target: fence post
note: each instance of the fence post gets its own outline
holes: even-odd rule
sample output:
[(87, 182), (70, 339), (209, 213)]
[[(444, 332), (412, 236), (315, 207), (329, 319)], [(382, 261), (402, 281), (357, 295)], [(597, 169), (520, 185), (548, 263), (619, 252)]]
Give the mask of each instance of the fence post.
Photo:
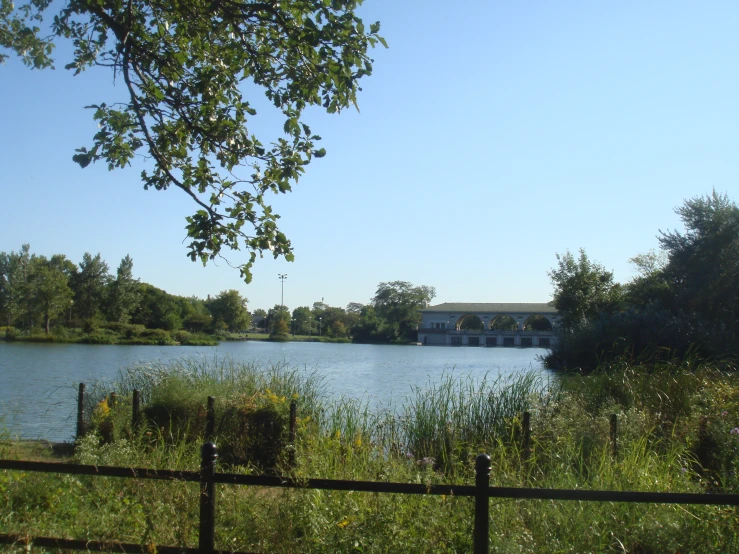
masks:
[(475, 500), (474, 543), (474, 554), (488, 554), (489, 536), (489, 487), (490, 463), (490, 456), (481, 454), (476, 457)]
[(613, 460), (616, 461), (618, 456), (617, 439), (617, 414), (610, 414), (610, 435), (611, 455)]
[(206, 425), (206, 441), (213, 441), (215, 433), (215, 399), (212, 395), (207, 398)]
[(140, 422), (140, 392), (137, 388), (133, 390), (132, 407), (132, 429), (135, 434), (138, 429)]
[(296, 454), (295, 451), (297, 416), (297, 405), (295, 400), (292, 400), (290, 405), (289, 428), (289, 449), (288, 454), (290, 467), (294, 467)]
[(212, 442), (207, 442), (202, 445), (201, 452), (200, 497), (199, 548), (200, 554), (210, 554), (214, 551), (215, 539), (215, 466), (218, 455), (216, 445)]
[(84, 403), (85, 387), (85, 383), (80, 383), (78, 393), (77, 421), (77, 427), (76, 438), (79, 439), (85, 434)]
[(523, 429), (522, 443), (523, 449), (523, 460), (526, 461), (530, 458), (530, 414), (527, 410), (523, 414), (523, 419), (522, 423)]

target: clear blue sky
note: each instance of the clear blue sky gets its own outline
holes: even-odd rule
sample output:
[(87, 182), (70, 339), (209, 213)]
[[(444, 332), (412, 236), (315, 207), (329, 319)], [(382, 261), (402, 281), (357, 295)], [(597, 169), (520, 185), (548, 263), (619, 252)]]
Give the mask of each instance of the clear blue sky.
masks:
[[(102, 164), (82, 170), (70, 160), (76, 147), (89, 145), (97, 127), (85, 105), (122, 98), (122, 93), (105, 70), (94, 70), (75, 77), (63, 69), (33, 73), (14, 60), (0, 67), (0, 194), (1, 212), (0, 251), (18, 250), (26, 241), (37, 254), (63, 253), (77, 263), (85, 252), (100, 253), (114, 271), (123, 255), (132, 255), (135, 276), (175, 294), (204, 296), (235, 287), (248, 298), (250, 308), (268, 308), (280, 302), (279, 273), (287, 273), (284, 302), (291, 308), (322, 300), (333, 306), (369, 301), (380, 281), (404, 280), (437, 287), (437, 302), (548, 302), (552, 289), (546, 272), (556, 264), (555, 254), (582, 247), (624, 282), (634, 276), (628, 258), (657, 246), (657, 230), (680, 227), (673, 210), (687, 198), (718, 190), (739, 201), (739, 3), (732, 1), (519, 2), (505, 1), (367, 0), (360, 12), (367, 23), (378, 19), (391, 48), (374, 50), (375, 74), (361, 84), (360, 109), (332, 117), (313, 111), (307, 117), (329, 154), (313, 163), (291, 194), (273, 198), (283, 228), (295, 247), (296, 262), (259, 259), (251, 286), (224, 264), (204, 268), (186, 258), (184, 219), (195, 208), (180, 190), (144, 191), (139, 180), (140, 167), (109, 172)], [(283, 120), (266, 115), (261, 127), (280, 129)], [(68, 47), (57, 49), (58, 68), (69, 61)]]

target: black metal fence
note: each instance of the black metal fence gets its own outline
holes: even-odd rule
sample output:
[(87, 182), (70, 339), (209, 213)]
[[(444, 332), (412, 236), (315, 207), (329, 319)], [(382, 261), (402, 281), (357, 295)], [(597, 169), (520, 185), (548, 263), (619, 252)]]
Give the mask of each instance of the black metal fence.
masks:
[(489, 498), (495, 498), (644, 503), (723, 505), (739, 506), (739, 495), (721, 494), (632, 492), (494, 487), (490, 486), (490, 457), (484, 454), (477, 456), (475, 486), (431, 485), (385, 482), (320, 479), (295, 480), (274, 476), (256, 476), (216, 472), (217, 452), (215, 443), (209, 442), (201, 445), (201, 471), (179, 471), (144, 468), (133, 468), (6, 460), (0, 460), (0, 469), (49, 473), (200, 482), (199, 548), (145, 545), (106, 541), (88, 541), (69, 539), (0, 534), (0, 544), (33, 545), (39, 547), (76, 550), (140, 553), (156, 552), (160, 554), (224, 554), (229, 551), (215, 550), (215, 486), (219, 484), (385, 493), (429, 495), (450, 495), (456, 497), (474, 497), (474, 516), (473, 539), (475, 554), (486, 554), (488, 550), (490, 520), (489, 513)]

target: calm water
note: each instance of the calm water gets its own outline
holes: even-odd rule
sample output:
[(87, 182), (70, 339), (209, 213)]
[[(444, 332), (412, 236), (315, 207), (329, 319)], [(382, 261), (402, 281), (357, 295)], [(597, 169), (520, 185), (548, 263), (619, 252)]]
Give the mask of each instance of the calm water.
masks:
[(422, 387), (438, 381), (445, 372), (476, 377), (533, 369), (545, 371), (535, 357), (546, 352), (542, 349), (484, 348), (462, 348), (309, 343), (227, 342), (215, 347), (182, 347), (0, 343), (0, 414), (5, 416), (4, 426), (24, 438), (42, 438), (50, 440), (68, 440), (73, 436), (76, 404), (76, 387), (80, 382), (107, 381), (115, 379), (119, 369), (142, 363), (157, 361), (164, 362), (184, 358), (226, 358), (265, 365), (284, 362), (293, 367), (317, 372), (324, 377), (329, 391), (335, 395), (369, 398), (373, 405), (401, 405), (413, 386)]

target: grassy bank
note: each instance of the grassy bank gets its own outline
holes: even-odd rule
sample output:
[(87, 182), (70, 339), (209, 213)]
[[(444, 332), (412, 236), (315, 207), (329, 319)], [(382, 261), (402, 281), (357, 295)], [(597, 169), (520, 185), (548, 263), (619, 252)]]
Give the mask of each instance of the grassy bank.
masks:
[[(183, 346), (214, 346), (223, 341), (269, 341), (273, 339), (267, 333), (233, 333), (225, 331), (216, 334), (194, 333), (183, 330), (171, 331), (160, 329), (147, 329), (143, 325), (110, 323), (93, 330), (87, 330), (80, 328), (55, 327), (48, 335), (41, 329), (33, 329), (29, 331), (21, 331), (11, 327), (0, 327), (0, 340), (11, 342), (82, 344), (134, 345)], [(285, 341), (304, 342), (351, 343), (351, 339), (301, 335), (288, 335)]]
[[(80, 441), (73, 458), (80, 463), (198, 469), (198, 446), (203, 439), (206, 396), (216, 396), (217, 443), (223, 455), (219, 463), (235, 471), (274, 472), (299, 478), (317, 477), (427, 483), (472, 484), (474, 456), (481, 451), (492, 455), (492, 485), (619, 490), (690, 492), (738, 492), (739, 378), (733, 373), (690, 361), (638, 367), (622, 362), (588, 376), (567, 376), (550, 384), (529, 373), (505, 380), (489, 377), (478, 382), (448, 374), (439, 384), (415, 390), (405, 407), (391, 412), (373, 413), (365, 402), (347, 399), (332, 400), (318, 375), (282, 366), (263, 368), (220, 362), (215, 366), (197, 362), (135, 368), (121, 374), (118, 383), (95, 386), (88, 409), (94, 431)], [(272, 552), (471, 552), (472, 500), (460, 498), (222, 486), (218, 486), (217, 548)], [(0, 475), (0, 532), (192, 546), (197, 544), (197, 485), (5, 472)], [(737, 511), (732, 508), (573, 502), (491, 500), (491, 552), (726, 552), (739, 546)], [(287, 465), (286, 423), (291, 398), (299, 405), (295, 467)], [(135, 433), (130, 426), (130, 394), (134, 387), (142, 391), (147, 425)], [(524, 456), (520, 440), (520, 415), (524, 410), (533, 414), (530, 456)], [(608, 417), (616, 412), (619, 422), (619, 458), (610, 456)], [(28, 453), (6, 440), (0, 446), (1, 457), (22, 458)], [(118, 403), (109, 407), (104, 398), (111, 389), (118, 392)]]

